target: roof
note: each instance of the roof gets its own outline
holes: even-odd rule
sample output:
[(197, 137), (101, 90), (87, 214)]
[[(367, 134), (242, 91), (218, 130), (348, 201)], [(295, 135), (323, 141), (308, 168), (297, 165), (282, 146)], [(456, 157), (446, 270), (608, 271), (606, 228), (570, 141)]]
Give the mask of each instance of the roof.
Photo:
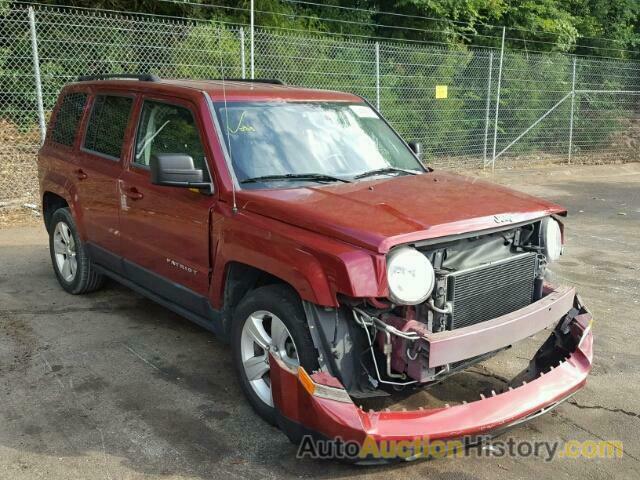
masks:
[(256, 100), (267, 101), (271, 100), (316, 101), (339, 101), (362, 102), (361, 98), (353, 94), (335, 91), (305, 88), (269, 83), (260, 83), (259, 81), (217, 80), (158, 79), (157, 81), (141, 81), (133, 79), (114, 79), (110, 80), (92, 80), (82, 81), (76, 84), (89, 84), (106, 88), (126, 89), (133, 91), (156, 91), (164, 93), (176, 92), (176, 90), (188, 90), (190, 94), (196, 91), (205, 92), (209, 94), (213, 101), (221, 101), (225, 99), (229, 101), (247, 101)]

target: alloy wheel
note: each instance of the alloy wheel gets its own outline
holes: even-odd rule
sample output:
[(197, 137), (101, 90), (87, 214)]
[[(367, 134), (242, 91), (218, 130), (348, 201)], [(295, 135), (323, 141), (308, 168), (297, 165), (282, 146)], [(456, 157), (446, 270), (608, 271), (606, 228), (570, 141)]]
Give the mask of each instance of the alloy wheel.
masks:
[(284, 323), (273, 313), (262, 310), (253, 313), (246, 319), (242, 329), (240, 350), (244, 372), (249, 383), (262, 402), (273, 407), (269, 369), (269, 351), (276, 355), (289, 367), (296, 368), (299, 364), (299, 359), (293, 338)]
[(65, 222), (59, 222), (54, 229), (54, 237), (53, 242), (56, 265), (58, 271), (61, 276), (66, 282), (71, 283), (76, 276), (77, 270), (76, 244), (70, 228)]

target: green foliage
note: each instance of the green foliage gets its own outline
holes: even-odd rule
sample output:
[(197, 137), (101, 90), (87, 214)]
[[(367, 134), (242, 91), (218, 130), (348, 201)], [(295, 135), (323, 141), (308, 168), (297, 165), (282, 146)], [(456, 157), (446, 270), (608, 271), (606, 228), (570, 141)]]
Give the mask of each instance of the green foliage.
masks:
[[(220, 24), (212, 22), (193, 27), (189, 32), (186, 37), (177, 43), (170, 56), (171, 64), (175, 66), (171, 75), (180, 78), (237, 78), (241, 76), (241, 70), (239, 50), (240, 46), (239, 38), (236, 32), (230, 31)], [(199, 51), (197, 63), (181, 61), (192, 56), (194, 51)], [(154, 72), (162, 75), (164, 73), (156, 68), (149, 68)]]
[[(524, 50), (568, 52), (622, 58), (640, 58), (640, 2), (636, 0), (359, 0), (323, 0), (316, 3), (362, 9), (357, 11), (283, 2), (279, 0), (256, 0), (256, 25), (288, 29), (304, 29), (394, 38), (440, 42), (451, 45), (468, 45), (497, 46), (502, 29), (493, 25), (507, 26), (508, 46)], [(40, 0), (44, 3), (156, 14), (231, 22), (248, 23), (249, 0), (217, 0), (209, 5), (204, 1), (169, 2), (149, 0), (130, 1), (126, 0)], [(391, 12), (407, 16), (391, 16), (374, 12)], [(2, 9), (10, 0), (0, 0), (0, 13)], [(607, 38), (614, 41), (603, 41), (593, 37)]]
[[(382, 49), (381, 62), (384, 66), (382, 80), (381, 109), (392, 124), (397, 125), (400, 133), (405, 139), (422, 141), (425, 160), (442, 155), (458, 156), (466, 154), (472, 134), (466, 134), (484, 126), (483, 115), (472, 111), (486, 89), (486, 83), (477, 90), (467, 75), (467, 68), (475, 63), (483, 63), (487, 68), (486, 55), (479, 52), (466, 52), (450, 53), (443, 49), (428, 49), (417, 47), (396, 48), (389, 47)], [(436, 85), (446, 85), (448, 89), (448, 99), (435, 99)]]
[(27, 22), (19, 22), (20, 18), (6, 9), (4, 15), (0, 16), (0, 118), (5, 118), (16, 124), (23, 129), (35, 122), (36, 118), (32, 108), (35, 104), (36, 98), (33, 74), (33, 65), (30, 61), (31, 41)]
[[(505, 138), (505, 142), (512, 140), (525, 130), (571, 91), (572, 75), (572, 67), (571, 58), (563, 55), (540, 54), (530, 55), (512, 53), (505, 56), (504, 71), (502, 79), (500, 111), (498, 127), (501, 137)], [(563, 150), (568, 136), (568, 121), (570, 114), (570, 101), (565, 101), (544, 119), (543, 128), (534, 129), (515, 148), (522, 150), (531, 150), (537, 145), (548, 145), (547, 150)], [(501, 147), (507, 146), (501, 143)]]
[[(489, 50), (469, 48), (471, 44), (498, 47), (502, 29), (491, 25), (504, 25), (508, 27), (498, 127), (498, 150), (523, 131), (571, 90), (572, 59), (561, 52), (622, 58), (640, 58), (639, 0), (454, 0), (325, 0), (326, 4), (366, 9), (357, 11), (288, 3), (277, 0), (256, 0), (256, 24), (261, 28), (256, 33), (256, 77), (282, 78), (286, 83), (354, 92), (375, 103), (375, 45), (366, 38), (386, 37), (406, 42), (381, 42), (381, 110), (407, 140), (422, 140), (426, 158), (481, 155), (485, 129)], [(215, 4), (234, 8), (226, 9), (167, 2), (111, 0), (88, 1), (42, 0), (50, 3), (92, 7), (188, 17), (196, 21), (102, 15), (89, 11), (74, 12), (73, 22), (57, 11), (37, 12), (39, 42), (45, 109), (51, 109), (62, 86), (77, 76), (90, 73), (151, 72), (165, 77), (202, 78), (240, 77), (240, 40), (233, 22), (247, 23), (249, 1), (216, 0)], [(9, 0), (0, 0), (0, 115), (27, 129), (35, 123), (35, 94), (29, 30), (23, 5), (8, 10)], [(576, 99), (575, 144), (594, 147), (609, 140), (630, 116), (613, 97), (580, 94)], [(544, 120), (544, 128), (534, 128), (516, 148), (530, 152), (542, 144), (565, 152), (570, 104), (566, 102)], [(621, 81), (629, 73), (618, 70), (614, 60), (606, 67), (580, 66), (578, 75), (589, 88), (638, 90), (638, 81)], [(494, 114), (498, 57), (494, 56), (491, 110)], [(449, 97), (445, 100), (435, 99), (435, 85), (448, 85)], [(405, 16), (386, 16), (378, 11), (391, 11)], [(248, 72), (248, 34), (245, 66)], [(614, 39), (606, 42), (593, 37)], [(361, 37), (334, 35), (342, 33)]]

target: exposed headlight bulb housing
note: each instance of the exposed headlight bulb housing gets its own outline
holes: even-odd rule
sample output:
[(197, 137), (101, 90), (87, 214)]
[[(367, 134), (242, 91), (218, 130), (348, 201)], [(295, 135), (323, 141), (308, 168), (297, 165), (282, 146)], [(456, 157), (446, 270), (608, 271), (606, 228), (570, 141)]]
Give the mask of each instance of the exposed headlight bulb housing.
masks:
[(548, 262), (551, 263), (559, 259), (559, 258), (562, 253), (562, 237), (560, 225), (556, 220), (550, 217), (547, 217), (541, 221), (541, 246), (544, 254)]
[(435, 284), (435, 273), (432, 265), (427, 257), (412, 247), (404, 246), (395, 249), (387, 255), (387, 280), (390, 298), (393, 303), (405, 305), (415, 305), (424, 302), (432, 292)]

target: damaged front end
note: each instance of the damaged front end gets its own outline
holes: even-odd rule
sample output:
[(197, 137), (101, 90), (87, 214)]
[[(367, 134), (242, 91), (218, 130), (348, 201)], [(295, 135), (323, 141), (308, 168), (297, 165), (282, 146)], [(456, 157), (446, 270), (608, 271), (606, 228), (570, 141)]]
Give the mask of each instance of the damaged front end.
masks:
[[(492, 392), (490, 396), (481, 395), (477, 400), (459, 405), (409, 411), (365, 411), (354, 403), (339, 380), (326, 372), (308, 373), (301, 368), (296, 371), (290, 370), (276, 357), (270, 356), (273, 399), (279, 413), (278, 426), (295, 442), (299, 442), (305, 434), (316, 438), (333, 439), (337, 438), (362, 445), (368, 439), (380, 444), (391, 441), (446, 440), (481, 436), (498, 432), (528, 420), (551, 409), (572, 395), (584, 385), (591, 366), (593, 356), (590, 314), (581, 307), (575, 317), (564, 316), (549, 338), (531, 360), (529, 367), (520, 375), (513, 379), (504, 391)], [(363, 462), (372, 459), (362, 458)]]
[[(294, 442), (305, 434), (363, 444), (366, 438), (377, 442), (426, 439), (447, 440), (490, 434), (529, 419), (552, 408), (584, 386), (592, 361), (591, 316), (571, 287), (552, 287), (545, 279), (550, 250), (545, 243), (545, 220), (480, 235), (466, 236), (440, 243), (411, 245), (428, 259), (434, 270), (433, 284), (428, 296), (410, 304), (399, 305), (391, 293), (389, 299), (343, 300), (341, 309), (322, 308), (306, 302), (305, 309), (312, 337), (319, 352), (319, 372), (291, 371), (275, 356), (270, 357), (272, 393), (281, 427)], [(478, 392), (476, 399), (457, 405), (406, 411), (367, 411), (355, 404), (377, 397), (390, 395), (401, 389), (430, 388), (454, 374), (546, 329), (552, 332), (524, 369), (500, 391)]]

